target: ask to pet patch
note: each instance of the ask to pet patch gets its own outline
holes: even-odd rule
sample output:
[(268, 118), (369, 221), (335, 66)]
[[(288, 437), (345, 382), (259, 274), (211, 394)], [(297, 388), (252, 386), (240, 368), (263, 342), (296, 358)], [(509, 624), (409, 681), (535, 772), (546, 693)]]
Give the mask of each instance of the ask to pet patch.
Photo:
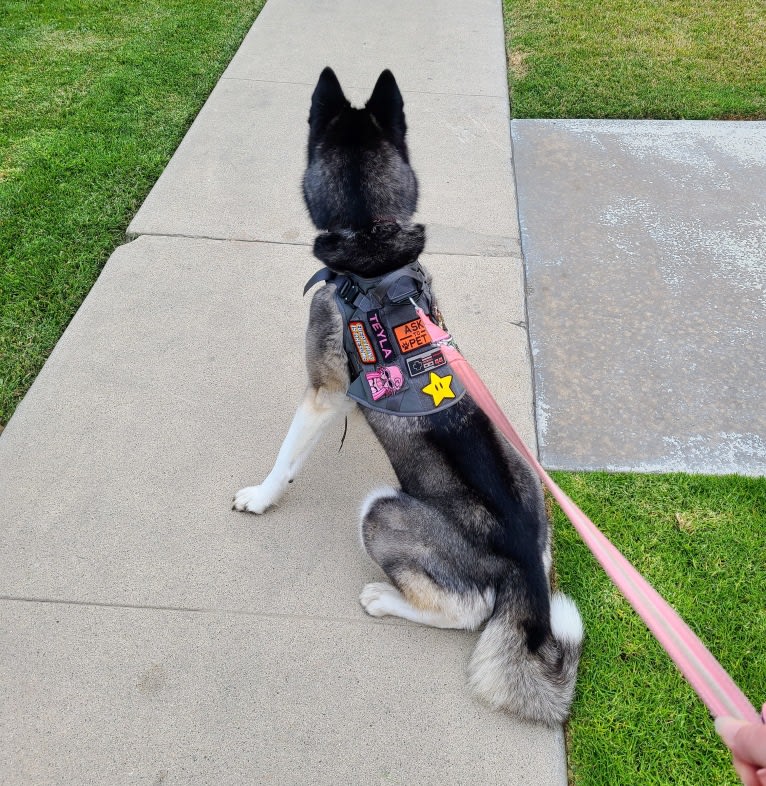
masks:
[(351, 321), (349, 324), (349, 329), (361, 362), (365, 364), (373, 364), (377, 362), (377, 356), (368, 338), (363, 321)]
[(400, 349), (403, 354), (413, 351), (417, 349), (427, 347), (431, 342), (429, 335), (419, 318), (410, 321), (395, 327), (394, 330), (396, 340)]

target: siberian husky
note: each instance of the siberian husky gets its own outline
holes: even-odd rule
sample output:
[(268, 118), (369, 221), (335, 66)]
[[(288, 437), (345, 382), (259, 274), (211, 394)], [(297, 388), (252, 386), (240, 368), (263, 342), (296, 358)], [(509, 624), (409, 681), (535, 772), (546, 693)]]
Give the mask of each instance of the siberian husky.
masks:
[(420, 304), (436, 321), (441, 318), (428, 276), (418, 259), (426, 243), (424, 226), (411, 223), (418, 197), (417, 179), (409, 163), (402, 95), (390, 70), (383, 71), (363, 109), (350, 106), (332, 69), (325, 68), (312, 95), (309, 119), (308, 162), (303, 181), (304, 200), (318, 231), (313, 253), (324, 264), (323, 285), (313, 295), (306, 339), (306, 359), (310, 384), (269, 474), (260, 485), (239, 490), (234, 499), (234, 509), (260, 514), (280, 499), (328, 425), (358, 405), (392, 462), (400, 488), (377, 489), (363, 501), (360, 532), (367, 552), (391, 581), (366, 584), (359, 601), (371, 616), (393, 615), (433, 627), (475, 630), (485, 624), (468, 667), (469, 684), (480, 698), (527, 720), (552, 725), (566, 721), (572, 701), (584, 629), (577, 608), (566, 595), (550, 592), (551, 534), (540, 483), (529, 466), (462, 388), (438, 349), (425, 337), (412, 304)]

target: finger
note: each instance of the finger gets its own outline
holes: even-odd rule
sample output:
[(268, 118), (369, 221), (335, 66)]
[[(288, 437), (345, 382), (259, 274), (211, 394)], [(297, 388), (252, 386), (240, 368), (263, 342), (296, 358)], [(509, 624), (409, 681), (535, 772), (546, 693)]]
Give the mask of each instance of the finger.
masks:
[(734, 768), (742, 782), (743, 786), (761, 786), (761, 782), (756, 772), (756, 768), (752, 765), (739, 759), (736, 755), (733, 758), (733, 764)]
[(720, 717), (715, 720), (715, 729), (733, 754), (733, 765), (744, 786), (766, 786), (766, 771), (763, 767), (766, 763), (766, 726), (754, 724), (728, 717)]
[(727, 716), (721, 716), (715, 719), (714, 725), (716, 731), (730, 750), (735, 751), (735, 738), (740, 729), (744, 728), (749, 725), (747, 721), (740, 720)]
[(766, 766), (766, 725), (748, 724), (735, 731), (733, 751), (738, 758), (756, 765), (754, 769), (759, 770)]

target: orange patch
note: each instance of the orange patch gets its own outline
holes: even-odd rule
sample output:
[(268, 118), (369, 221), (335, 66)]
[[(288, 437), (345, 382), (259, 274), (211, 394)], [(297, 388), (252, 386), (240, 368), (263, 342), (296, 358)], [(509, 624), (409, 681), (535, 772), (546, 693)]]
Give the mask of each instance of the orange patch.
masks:
[(358, 353), (360, 360), (365, 364), (374, 364), (377, 360), (376, 354), (367, 335), (365, 328), (364, 323), (360, 321), (350, 321), (349, 326), (350, 332)]
[(428, 333), (419, 318), (416, 319), (398, 326), (394, 328), (395, 337), (402, 353), (407, 353), (430, 345), (431, 341)]

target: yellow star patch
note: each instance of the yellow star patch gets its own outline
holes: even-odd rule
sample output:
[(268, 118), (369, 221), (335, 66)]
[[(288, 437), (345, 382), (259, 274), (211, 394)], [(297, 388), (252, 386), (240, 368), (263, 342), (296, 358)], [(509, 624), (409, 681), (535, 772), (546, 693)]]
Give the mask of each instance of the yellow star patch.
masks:
[(430, 376), (430, 383), (422, 389), (423, 393), (432, 396), (434, 402), (434, 406), (438, 407), (445, 398), (455, 398), (455, 394), (450, 387), (452, 380), (452, 375), (447, 375), (441, 377), (431, 371)]

